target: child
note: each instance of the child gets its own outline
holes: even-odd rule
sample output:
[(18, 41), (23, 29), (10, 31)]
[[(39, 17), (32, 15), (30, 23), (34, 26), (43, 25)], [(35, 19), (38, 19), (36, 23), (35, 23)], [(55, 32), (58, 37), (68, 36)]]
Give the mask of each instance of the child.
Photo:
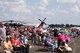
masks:
[(2, 37), (0, 35), (0, 47), (2, 43)]
[(58, 45), (58, 40), (56, 36), (54, 39), (54, 51), (57, 51)]

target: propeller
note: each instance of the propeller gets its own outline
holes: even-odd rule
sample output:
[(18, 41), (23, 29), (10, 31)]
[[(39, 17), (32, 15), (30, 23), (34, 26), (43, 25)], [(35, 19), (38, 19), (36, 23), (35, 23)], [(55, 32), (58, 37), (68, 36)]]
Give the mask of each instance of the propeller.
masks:
[(46, 19), (45, 17), (43, 21), (47, 20)]
[(40, 27), (42, 25), (43, 27), (43, 24), (48, 25), (44, 22), (46, 19), (45, 17), (43, 20), (39, 19), (39, 21), (41, 21)]
[(45, 22), (43, 23), (46, 25), (47, 25)]
[(39, 21), (43, 22), (40, 18)]

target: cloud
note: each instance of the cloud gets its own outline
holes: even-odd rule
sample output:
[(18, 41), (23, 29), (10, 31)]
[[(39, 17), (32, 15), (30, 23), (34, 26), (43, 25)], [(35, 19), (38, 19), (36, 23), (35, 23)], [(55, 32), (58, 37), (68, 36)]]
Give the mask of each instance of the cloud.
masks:
[(42, 15), (50, 17), (48, 16), (54, 16), (54, 12), (52, 10), (49, 10), (45, 11), (41, 11), (40, 14)]
[(76, 5), (72, 7), (70, 11), (76, 13), (80, 13), (80, 9), (78, 5)]
[(41, 0), (38, 6), (38, 9), (42, 10), (46, 10), (46, 7), (50, 4), (48, 3), (52, 0)]
[(54, 11), (57, 13), (69, 14), (68, 13), (68, 11), (64, 9), (58, 9)]
[(42, 10), (46, 10), (46, 8), (42, 6), (38, 6), (37, 9)]
[(77, 0), (57, 0), (58, 3), (73, 3), (77, 2)]
[(80, 0), (76, 0), (78, 1), (76, 2), (80, 4)]
[[(9, 11), (17, 13), (27, 13), (31, 14), (32, 12), (31, 13), (31, 8), (29, 8), (26, 4), (26, 0), (17, 0), (13, 2), (14, 1), (9, 1), (5, 0), (7, 1), (0, 1), (1, 5), (0, 3), (1, 8), (4, 8), (3, 12), (4, 10), (5, 12), (5, 9), (9, 9)], [(7, 8), (5, 8), (5, 7), (6, 7)]]
[(54, 14), (51, 8), (51, 10), (49, 9), (47, 9), (47, 7), (50, 3), (52, 0), (40, 0), (40, 1), (36, 7), (33, 8), (35, 8), (34, 12), (35, 11), (37, 16), (38, 15), (41, 17), (47, 17), (54, 16)]
[(44, 6), (48, 5), (49, 1), (50, 0), (41, 0), (40, 5)]
[[(71, 21), (73, 19), (71, 18), (77, 17), (78, 20), (80, 20), (79, 18), (80, 16), (79, 17), (80, 11), (80, 0), (37, 0), (39, 1), (35, 0), (34, 1), (33, 3), (33, 0), (27, 0), (29, 1), (25, 0), (9, 0), (11, 1), (7, 0), (0, 0), (0, 21), (1, 19), (5, 20), (10, 19), (19, 20), (24, 22), (25, 20), (25, 22), (30, 21), (31, 24), (31, 22), (35, 23), (39, 23), (40, 22), (36, 19), (41, 18), (42, 20), (45, 16), (47, 19), (46, 18), (47, 23), (67, 23), (68, 21), (69, 20), (70, 20), (69, 22), (73, 22), (74, 25), (74, 21), (76, 18), (72, 21)], [(64, 22), (63, 20), (64, 18)], [(76, 23), (78, 23), (77, 21)]]
[(17, 0), (17, 2), (24, 4), (25, 2), (25, 0)]
[(14, 8), (10, 8), (11, 11), (19, 13), (27, 13), (31, 14), (32, 13), (30, 9), (26, 7), (16, 7)]

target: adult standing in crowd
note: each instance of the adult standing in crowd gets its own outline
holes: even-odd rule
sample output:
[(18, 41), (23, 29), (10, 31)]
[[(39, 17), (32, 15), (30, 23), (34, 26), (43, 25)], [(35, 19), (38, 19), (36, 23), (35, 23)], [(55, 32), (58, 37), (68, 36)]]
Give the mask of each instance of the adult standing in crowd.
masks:
[(4, 39), (2, 40), (6, 40), (6, 28), (2, 22), (0, 22), (0, 36)]
[(32, 42), (35, 43), (36, 43), (36, 30), (34, 26), (33, 25), (32, 32)]
[(55, 27), (54, 32), (54, 37), (57, 37), (58, 33), (57, 34), (58, 31)]

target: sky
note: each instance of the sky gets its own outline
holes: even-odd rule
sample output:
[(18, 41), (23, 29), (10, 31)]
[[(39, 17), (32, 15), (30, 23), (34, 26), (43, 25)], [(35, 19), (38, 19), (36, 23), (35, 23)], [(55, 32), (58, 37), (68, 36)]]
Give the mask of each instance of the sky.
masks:
[(44, 18), (48, 18), (44, 21), (48, 24), (80, 24), (80, 0), (0, 0), (0, 21), (10, 20), (21, 21), (27, 23), (39, 23), (41, 22), (37, 19), (39, 19), (43, 20)]

